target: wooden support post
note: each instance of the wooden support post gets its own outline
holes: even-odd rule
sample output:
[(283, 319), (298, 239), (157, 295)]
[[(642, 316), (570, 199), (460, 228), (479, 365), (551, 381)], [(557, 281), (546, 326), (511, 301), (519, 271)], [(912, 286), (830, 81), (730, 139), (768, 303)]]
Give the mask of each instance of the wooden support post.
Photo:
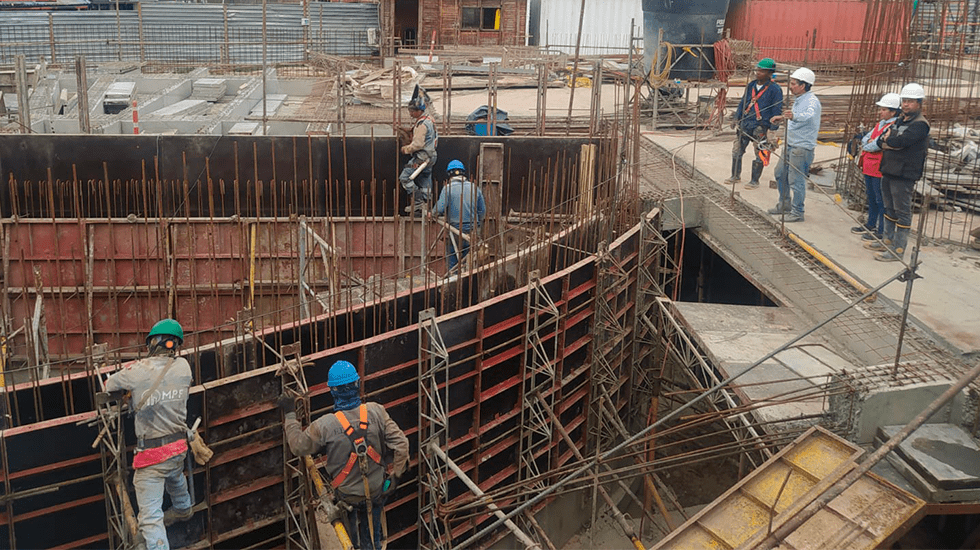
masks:
[(578, 198), (577, 202), (578, 206), (577, 210), (579, 217), (583, 219), (591, 216), (594, 210), (594, 201), (593, 188), (595, 181), (596, 145), (592, 144), (582, 144), (579, 160), (579, 174), (577, 192)]
[(53, 13), (49, 12), (48, 17), (49, 42), (51, 61), (52, 65), (57, 63), (56, 56), (56, 51), (54, 30), (53, 17)]
[(91, 133), (91, 129), (89, 116), (88, 89), (86, 69), (86, 63), (84, 55), (78, 55), (75, 60), (75, 65), (77, 89), (77, 105), (79, 116), (79, 132), (85, 134)]
[(29, 97), (25, 56), (18, 54), (15, 58), (15, 69), (16, 85), (18, 100), (18, 111), (21, 133), (27, 134), (31, 132), (30, 104)]

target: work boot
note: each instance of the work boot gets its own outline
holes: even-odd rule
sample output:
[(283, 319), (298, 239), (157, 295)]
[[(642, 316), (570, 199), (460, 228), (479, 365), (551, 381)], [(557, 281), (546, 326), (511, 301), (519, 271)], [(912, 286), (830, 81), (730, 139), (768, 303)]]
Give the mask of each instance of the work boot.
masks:
[(416, 214), (421, 216), (425, 212), (426, 208), (426, 204), (422, 202), (416, 202), (411, 205), (409, 205), (404, 208), (404, 212), (407, 214)]
[(871, 242), (883, 239), (883, 234), (875, 232), (869, 232), (862, 235), (861, 240)]
[(910, 227), (896, 226), (895, 235), (890, 249), (898, 259), (903, 259), (907, 244)]
[(885, 262), (895, 262), (900, 261), (900, 257), (890, 250), (883, 250), (885, 251), (878, 252), (873, 255), (874, 259), (878, 261)]
[(850, 232), (854, 234), (869, 234), (871, 231), (871, 229), (864, 225), (860, 225), (850, 228)]
[(175, 507), (170, 507), (164, 514), (164, 526), (172, 526), (174, 523), (186, 521), (194, 516), (193, 508), (179, 509)]
[(874, 251), (883, 251), (888, 250), (891, 243), (890, 239), (884, 239), (881, 241), (875, 241), (866, 243), (862, 246), (865, 248)]
[(791, 205), (783, 203), (779, 203), (773, 208), (767, 210), (767, 213), (771, 215), (777, 215), (785, 213), (791, 213)]
[(751, 169), (751, 176), (750, 183), (754, 181), (757, 187), (765, 166), (760, 162), (753, 161)]
[(883, 218), (883, 234), (886, 241), (890, 242), (894, 240), (896, 225), (895, 221), (890, 219), (886, 214)]
[(737, 158), (733, 157), (732, 162), (731, 172), (731, 176), (723, 182), (727, 184), (732, 184), (740, 182), (741, 162), (741, 157)]
[(786, 223), (803, 222), (805, 218), (803, 214), (789, 213), (788, 212), (782, 220)]
[(757, 180), (753, 180), (746, 183), (744, 186), (745, 189), (755, 189), (759, 188), (760, 184)]

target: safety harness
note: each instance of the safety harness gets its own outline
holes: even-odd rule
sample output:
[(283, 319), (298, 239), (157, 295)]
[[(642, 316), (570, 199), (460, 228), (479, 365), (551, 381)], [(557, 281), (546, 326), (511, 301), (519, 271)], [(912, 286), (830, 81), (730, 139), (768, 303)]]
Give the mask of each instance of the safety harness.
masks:
[[(366, 403), (359, 406), (359, 421), (357, 430), (353, 427), (342, 411), (335, 411), (335, 416), (352, 445), (353, 449), (346, 464), (338, 474), (331, 482), (332, 487), (337, 490), (351, 472), (355, 463), (359, 466), (363, 481), (365, 497), (365, 503), (372, 548), (374, 544), (374, 535), (372, 502), (370, 493), (368, 475), (368, 458), (382, 467), (382, 457), (366, 440), (368, 420)], [(364, 541), (361, 541), (360, 548), (366, 548)]]
[(762, 89), (756, 92), (753, 85), (750, 90), (751, 94), (751, 98), (749, 103), (744, 110), (743, 115), (746, 115), (754, 108), (756, 116), (756, 120), (761, 120), (762, 118), (761, 112), (758, 106), (758, 101), (772, 83), (767, 83)]
[(355, 464), (360, 464), (360, 469), (363, 477), (367, 480), (367, 459), (369, 458), (379, 465), (383, 465), (381, 456), (366, 440), (368, 422), (366, 405), (362, 404), (359, 408), (359, 424), (357, 430), (353, 427), (343, 412), (338, 410), (334, 413), (345, 434), (351, 442), (353, 449), (346, 464), (330, 484), (336, 489), (343, 483), (351, 472)]

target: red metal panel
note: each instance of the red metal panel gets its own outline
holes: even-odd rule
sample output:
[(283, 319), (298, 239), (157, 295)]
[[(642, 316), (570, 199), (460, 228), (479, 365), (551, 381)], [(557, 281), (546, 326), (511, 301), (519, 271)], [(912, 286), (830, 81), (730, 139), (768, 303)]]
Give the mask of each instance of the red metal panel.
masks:
[(731, 38), (750, 41), (755, 45), (759, 57), (773, 57), (777, 62), (812, 65), (857, 63), (868, 5), (865, 0), (746, 0), (742, 2), (733, 3), (728, 13), (726, 26), (731, 29)]

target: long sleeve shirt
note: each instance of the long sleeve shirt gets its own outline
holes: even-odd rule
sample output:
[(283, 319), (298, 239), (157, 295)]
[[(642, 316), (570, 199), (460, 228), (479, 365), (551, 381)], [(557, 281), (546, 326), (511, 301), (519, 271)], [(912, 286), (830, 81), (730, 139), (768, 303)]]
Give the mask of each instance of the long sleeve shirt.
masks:
[[(749, 134), (758, 126), (771, 130), (777, 129), (778, 125), (770, 122), (771, 117), (782, 114), (783, 98), (782, 89), (773, 81), (760, 86), (757, 81), (752, 81), (747, 84), (743, 95), (734, 113), (735, 119), (744, 131)], [(757, 96), (753, 103), (753, 95)]]
[(134, 424), (137, 437), (147, 439), (154, 439), (186, 431), (187, 401), (192, 378), (190, 366), (186, 359), (179, 357), (173, 358), (174, 363), (151, 394), (149, 392), (162, 371), (170, 361), (172, 357), (154, 356), (137, 361), (128, 367), (113, 374), (106, 381), (106, 391), (111, 392), (123, 390), (130, 391), (132, 395), (131, 402), (134, 407), (143, 402), (142, 406), (135, 414)]
[(798, 147), (804, 149), (812, 150), (816, 147), (821, 118), (822, 107), (819, 100), (811, 90), (796, 97), (792, 108), (793, 118), (788, 122), (787, 133), (787, 145), (791, 147)]
[(465, 178), (459, 176), (451, 179), (448, 185), (443, 188), (435, 207), (435, 214), (440, 215), (445, 214), (450, 225), (464, 232), (468, 232), (472, 230), (474, 223), (479, 226), (485, 218), (486, 208), (484, 197), (480, 188)]
[[(877, 138), (881, 135), (883, 128), (890, 124), (894, 123), (897, 119), (897, 117), (890, 117), (892, 118), (880, 120), (873, 129), (865, 134), (862, 138), (862, 150), (870, 153), (877, 152), (882, 150), (877, 142)], [(873, 135), (875, 139), (871, 139)]]
[[(327, 459), (326, 470), (332, 479), (336, 479), (347, 463), (354, 449), (335, 414), (324, 415), (314, 421), (304, 432), (294, 413), (287, 413), (284, 427), (288, 444), (292, 453), (297, 456), (309, 455), (321, 450)], [(366, 442), (382, 456), (381, 466), (369, 459), (368, 474), (369, 488), (372, 500), (381, 497), (386, 466), (391, 463), (395, 477), (401, 476), (407, 468), (409, 456), (409, 443), (404, 433), (390, 417), (382, 405), (375, 403), (366, 403), (368, 418)], [(363, 480), (359, 468), (356, 464), (337, 489), (347, 502), (355, 503), (365, 498)], [(342, 411), (352, 426), (357, 427), (359, 423), (359, 408)]]
[(438, 144), (438, 133), (431, 117), (427, 116), (423, 116), (416, 120), (413, 132), (413, 140), (401, 150), (407, 154), (413, 154), (420, 163), (426, 160), (432, 160), (434, 164), (436, 157), (436, 148)]

